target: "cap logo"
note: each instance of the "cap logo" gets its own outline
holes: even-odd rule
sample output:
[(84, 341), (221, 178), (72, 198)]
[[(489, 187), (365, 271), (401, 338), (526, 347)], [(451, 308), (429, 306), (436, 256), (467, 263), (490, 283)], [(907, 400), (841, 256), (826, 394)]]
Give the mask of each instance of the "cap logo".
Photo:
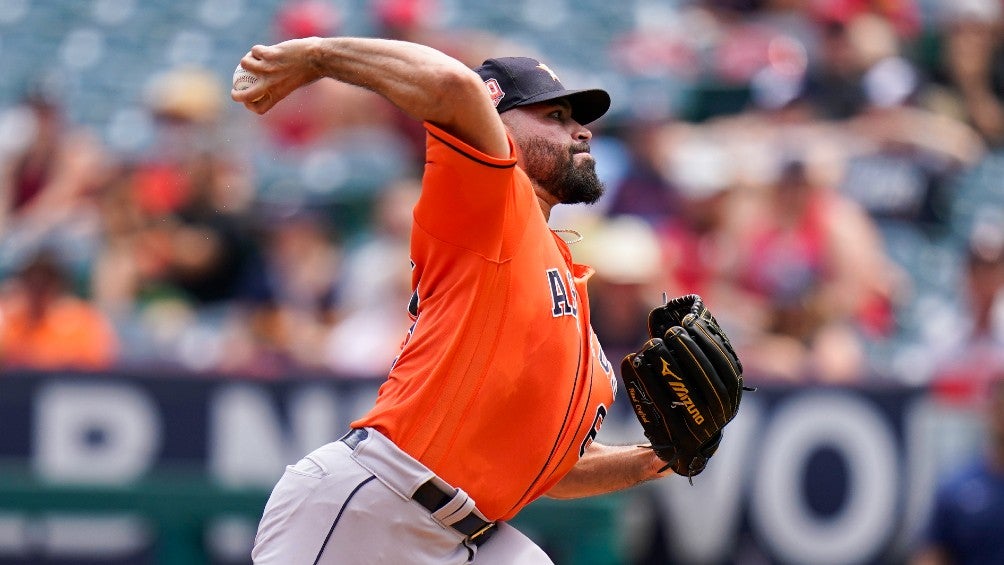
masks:
[(553, 81), (560, 82), (556, 74), (546, 65), (542, 63), (538, 63), (537, 68), (542, 70), (549, 74)]
[(484, 82), (485, 84), (495, 107), (497, 108), (500, 102), (505, 95), (505, 92), (501, 88), (498, 82), (494, 77)]

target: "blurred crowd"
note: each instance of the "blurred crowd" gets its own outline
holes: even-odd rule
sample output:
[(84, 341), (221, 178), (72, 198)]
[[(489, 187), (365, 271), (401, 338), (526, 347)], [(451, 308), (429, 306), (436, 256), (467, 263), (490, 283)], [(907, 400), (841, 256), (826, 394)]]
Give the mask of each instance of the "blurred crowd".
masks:
[[(644, 341), (646, 313), (663, 295), (701, 294), (734, 340), (753, 383), (927, 382), (940, 378), (975, 378), (1004, 364), (1004, 186), (994, 166), (1004, 154), (1004, 17), (1000, 0), (960, 0), (929, 5), (918, 0), (693, 0), (653, 14), (596, 51), (628, 80), (658, 78), (688, 85), (686, 104), (667, 111), (643, 92), (624, 92), (616, 110), (595, 124), (592, 148), (608, 192), (596, 206), (556, 209), (551, 227), (576, 230), (583, 238), (571, 247), (577, 259), (597, 267), (591, 286), (593, 324), (611, 359), (618, 358)], [(374, 94), (325, 79), (302, 89), (261, 118), (233, 106), (226, 81), (205, 69), (170, 69), (150, 91), (153, 141), (142, 153), (118, 153), (93, 132), (67, 120), (59, 96), (41, 82), (0, 116), (0, 360), (5, 371), (21, 368), (102, 370), (121, 368), (272, 379), (322, 375), (383, 378), (409, 325), (408, 234), (422, 168), (423, 130)], [(427, 43), (475, 66), (488, 56), (528, 54), (548, 61), (548, 52), (488, 31), (438, 26), (434, 0), (371, 2), (380, 35)], [(272, 40), (339, 33), (341, 13), (324, 0), (293, 0), (275, 16)]]

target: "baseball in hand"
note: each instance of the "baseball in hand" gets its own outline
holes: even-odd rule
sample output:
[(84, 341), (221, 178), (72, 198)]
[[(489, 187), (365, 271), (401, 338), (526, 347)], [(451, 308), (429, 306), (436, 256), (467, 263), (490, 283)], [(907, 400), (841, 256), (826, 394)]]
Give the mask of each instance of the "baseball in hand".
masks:
[(245, 90), (255, 84), (259, 79), (257, 76), (245, 69), (239, 64), (236, 68), (233, 75), (233, 89), (237, 91)]

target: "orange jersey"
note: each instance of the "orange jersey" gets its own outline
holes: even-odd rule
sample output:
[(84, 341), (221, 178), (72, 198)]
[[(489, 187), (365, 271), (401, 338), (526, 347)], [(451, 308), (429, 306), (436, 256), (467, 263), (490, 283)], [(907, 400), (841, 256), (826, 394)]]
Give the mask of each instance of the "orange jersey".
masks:
[(593, 270), (573, 262), (567, 244), (549, 230), (527, 175), (515, 165), (515, 157), (496, 160), (427, 123), (427, 155), (422, 194), (414, 212), (411, 248), (413, 265), (412, 329), (371, 411), (352, 425), (375, 427), (450, 484), (466, 490), (489, 519), (507, 519), (551, 488), (569, 471), (595, 436), (614, 398), (616, 379), (590, 326), (586, 282)]

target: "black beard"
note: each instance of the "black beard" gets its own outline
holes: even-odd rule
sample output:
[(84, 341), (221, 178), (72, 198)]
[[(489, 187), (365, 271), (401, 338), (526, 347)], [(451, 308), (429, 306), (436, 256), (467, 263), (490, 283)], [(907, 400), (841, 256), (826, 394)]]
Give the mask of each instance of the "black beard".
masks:
[(563, 204), (575, 204), (580, 203), (593, 204), (603, 195), (604, 188), (595, 171), (595, 163), (592, 159), (576, 167), (573, 156), (577, 153), (587, 152), (589, 148), (587, 143), (580, 143), (564, 151), (554, 144), (538, 137), (526, 140), (521, 146), (525, 160), (525, 171), (530, 179), (536, 183)]

